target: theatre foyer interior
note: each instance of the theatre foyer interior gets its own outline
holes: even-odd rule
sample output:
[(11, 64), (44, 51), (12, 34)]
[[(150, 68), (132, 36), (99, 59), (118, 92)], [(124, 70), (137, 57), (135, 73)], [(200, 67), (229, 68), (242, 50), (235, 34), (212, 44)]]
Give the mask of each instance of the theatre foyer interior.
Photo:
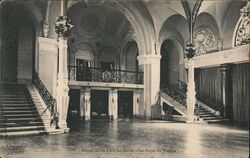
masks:
[(250, 51), (250, 1), (246, 0), (106, 0), (0, 0), (0, 7), (0, 157), (6, 157), (11, 156), (11, 147), (16, 144), (23, 147), (23, 152), (18, 156), (26, 158), (34, 156), (38, 157), (123, 157), (140, 158), (175, 157), (200, 158), (205, 157), (231, 158), (249, 157)]

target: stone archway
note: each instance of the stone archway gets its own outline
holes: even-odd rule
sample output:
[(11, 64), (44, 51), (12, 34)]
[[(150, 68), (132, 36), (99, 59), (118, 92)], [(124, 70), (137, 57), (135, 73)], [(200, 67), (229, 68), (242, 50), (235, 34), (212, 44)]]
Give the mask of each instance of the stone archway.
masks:
[(1, 52), (0, 56), (1, 62), (1, 78), (0, 82), (7, 82), (22, 83), (31, 84), (32, 82), (33, 71), (35, 67), (35, 38), (38, 30), (37, 25), (37, 20), (33, 14), (26, 8), (18, 3), (9, 3), (1, 3)]
[(163, 88), (165, 87), (174, 88), (179, 85), (178, 84), (179, 81), (184, 81), (185, 79), (185, 74), (183, 62), (184, 58), (183, 55), (183, 51), (181, 46), (179, 42), (175, 39), (168, 39), (164, 41), (161, 47), (161, 57), (162, 55), (161, 62), (161, 75), (160, 79), (161, 87)]

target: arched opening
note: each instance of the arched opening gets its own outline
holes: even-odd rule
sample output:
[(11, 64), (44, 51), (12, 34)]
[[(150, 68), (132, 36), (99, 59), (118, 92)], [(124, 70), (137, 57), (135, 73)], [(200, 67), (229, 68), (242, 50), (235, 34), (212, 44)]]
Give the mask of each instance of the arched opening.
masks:
[[(80, 2), (67, 10), (67, 16), (72, 20), (71, 22), (74, 27), (72, 31), (73, 35), (69, 39), (70, 43), (68, 44), (69, 50), (69, 65), (76, 66), (76, 74), (77, 78), (79, 73), (76, 58), (80, 58), (84, 60), (91, 56), (91, 60), (95, 63), (90, 65), (90, 71), (91, 75), (81, 75), (91, 77), (88, 79), (83, 79), (79, 81), (88, 81), (90, 86), (85, 90), (86, 87), (80, 87), (80, 92), (74, 93), (75, 87), (72, 86), (70, 90), (70, 97), (69, 112), (77, 115), (79, 114), (86, 119), (87, 112), (90, 116), (89, 119), (100, 118), (104, 118), (104, 116), (112, 115), (113, 110), (111, 109), (116, 99), (118, 105), (123, 96), (128, 100), (129, 107), (132, 108), (134, 103), (134, 97), (132, 91), (126, 92), (122, 93), (122, 97), (119, 97), (118, 93), (114, 92), (110, 85), (114, 86), (114, 83), (121, 83), (125, 84), (130, 83), (135, 84), (139, 84), (138, 80), (143, 78), (139, 75), (137, 77), (138, 66), (137, 57), (139, 53), (138, 44), (135, 40), (135, 27), (131, 24), (130, 20), (125, 16), (121, 10), (116, 7), (112, 6), (114, 4), (108, 2), (102, 5), (87, 6), (85, 2)], [(82, 107), (86, 107), (87, 94), (92, 99), (88, 100), (88, 104), (90, 111), (84, 111)], [(129, 115), (134, 115), (132, 110), (122, 111), (125, 113), (129, 113)], [(79, 95), (82, 97), (74, 97), (74, 95)], [(76, 110), (80, 110), (80, 112), (73, 112)], [(68, 123), (71, 122), (69, 118)]]
[(1, 4), (1, 27), (0, 25), (1, 31), (1, 41), (0, 64), (1, 62), (0, 71), (0, 82), (15, 83), (19, 83), (32, 84), (32, 75), (34, 67), (35, 37), (36, 32), (34, 22), (31, 14), (24, 8), (20, 6), (13, 3), (6, 3)]
[(160, 82), (161, 88), (167, 87), (171, 88), (175, 88), (178, 86), (179, 82), (180, 81), (184, 81), (184, 74), (183, 57), (183, 53), (182, 48), (178, 41), (173, 39), (168, 39), (164, 41), (161, 47), (161, 67)]
[(126, 58), (126, 70), (131, 71), (138, 71), (138, 62), (137, 58), (138, 54), (138, 50), (137, 43), (135, 41), (131, 41), (133, 42), (129, 42), (127, 45), (127, 48), (125, 53), (126, 57), (125, 60)]

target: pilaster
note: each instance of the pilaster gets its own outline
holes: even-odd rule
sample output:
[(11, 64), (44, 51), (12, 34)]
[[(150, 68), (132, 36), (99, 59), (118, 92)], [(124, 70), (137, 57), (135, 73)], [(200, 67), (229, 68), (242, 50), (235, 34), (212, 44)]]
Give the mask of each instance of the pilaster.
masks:
[(139, 117), (139, 106), (141, 101), (140, 98), (141, 100), (140, 96), (141, 98), (140, 94), (141, 92), (140, 91), (142, 90), (134, 90), (133, 93), (133, 116), (135, 117)]
[(113, 89), (109, 91), (109, 111), (108, 109), (109, 113), (109, 117), (114, 119), (114, 120), (118, 119), (118, 93), (117, 89)]
[(222, 99), (223, 109), (222, 113), (225, 118), (233, 119), (232, 118), (232, 81), (231, 72), (232, 64), (224, 64), (220, 66), (221, 76), (221, 89)]
[(137, 57), (137, 58), (139, 62), (139, 66), (141, 66), (143, 67), (144, 77), (144, 101), (143, 99), (144, 105), (144, 117), (149, 118), (160, 118), (161, 113), (160, 110), (160, 106), (158, 102), (159, 97), (160, 85), (160, 62), (161, 56), (157, 54), (153, 53), (155, 54), (146, 55), (142, 55)]
[(187, 122), (189, 123), (193, 123), (195, 121), (194, 118), (194, 112), (196, 100), (195, 84), (194, 77), (194, 61), (193, 59), (189, 59), (188, 62), (188, 74), (187, 91), (187, 115), (188, 119)]
[(90, 92), (91, 92), (89, 88), (86, 88), (84, 92), (84, 93), (83, 97), (84, 95), (83, 102), (83, 106), (84, 112), (83, 110), (84, 115), (83, 113), (85, 120), (85, 121), (90, 120), (91, 116), (91, 105), (90, 96), (91, 96)]

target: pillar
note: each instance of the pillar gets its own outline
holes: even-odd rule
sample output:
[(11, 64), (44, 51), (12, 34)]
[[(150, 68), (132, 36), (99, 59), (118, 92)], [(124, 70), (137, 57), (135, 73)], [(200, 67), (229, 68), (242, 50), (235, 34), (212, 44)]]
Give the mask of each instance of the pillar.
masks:
[(90, 101), (91, 93), (90, 95), (91, 90), (88, 88), (86, 88), (83, 95), (84, 96), (83, 99), (83, 109), (84, 109), (83, 113), (85, 120), (85, 121), (90, 120), (91, 114), (91, 99)]
[(161, 56), (157, 54), (152, 54), (148, 55), (141, 55), (137, 57), (137, 58), (139, 62), (139, 68), (141, 68), (143, 70), (144, 74), (144, 95), (143, 99), (144, 109), (144, 117), (147, 118), (156, 118), (161, 117), (161, 113), (159, 101), (160, 81), (160, 62)]
[(222, 100), (223, 108), (222, 115), (226, 118), (232, 119), (233, 114), (232, 109), (232, 80), (231, 71), (232, 65), (230, 64), (224, 64), (220, 66), (221, 76), (221, 88)]
[(141, 100), (140, 96), (141, 90), (134, 90), (133, 93), (133, 116), (135, 117), (139, 117), (139, 106), (141, 101), (140, 98)]
[(69, 100), (68, 91), (69, 91), (68, 84), (67, 62), (67, 41), (65, 38), (61, 37), (59, 37), (58, 40), (59, 55), (58, 68), (57, 87), (57, 95), (56, 99), (57, 103), (57, 111), (59, 115), (58, 122), (58, 124), (59, 128), (63, 129), (67, 129), (67, 125), (66, 121), (67, 117)]
[(188, 62), (188, 74), (187, 91), (187, 118), (188, 116), (187, 121), (189, 123), (193, 123), (194, 121), (194, 112), (196, 100), (195, 94), (196, 95), (195, 89), (194, 72), (194, 59), (189, 59)]
[(84, 110), (85, 112), (84, 108), (84, 104), (85, 100), (84, 96), (85, 90), (86, 89), (82, 88), (80, 90), (80, 118), (83, 118), (84, 116)]
[(117, 89), (112, 89), (110, 90), (109, 91), (109, 111), (108, 109), (109, 113), (109, 117), (114, 119), (114, 120), (118, 119), (118, 93)]

